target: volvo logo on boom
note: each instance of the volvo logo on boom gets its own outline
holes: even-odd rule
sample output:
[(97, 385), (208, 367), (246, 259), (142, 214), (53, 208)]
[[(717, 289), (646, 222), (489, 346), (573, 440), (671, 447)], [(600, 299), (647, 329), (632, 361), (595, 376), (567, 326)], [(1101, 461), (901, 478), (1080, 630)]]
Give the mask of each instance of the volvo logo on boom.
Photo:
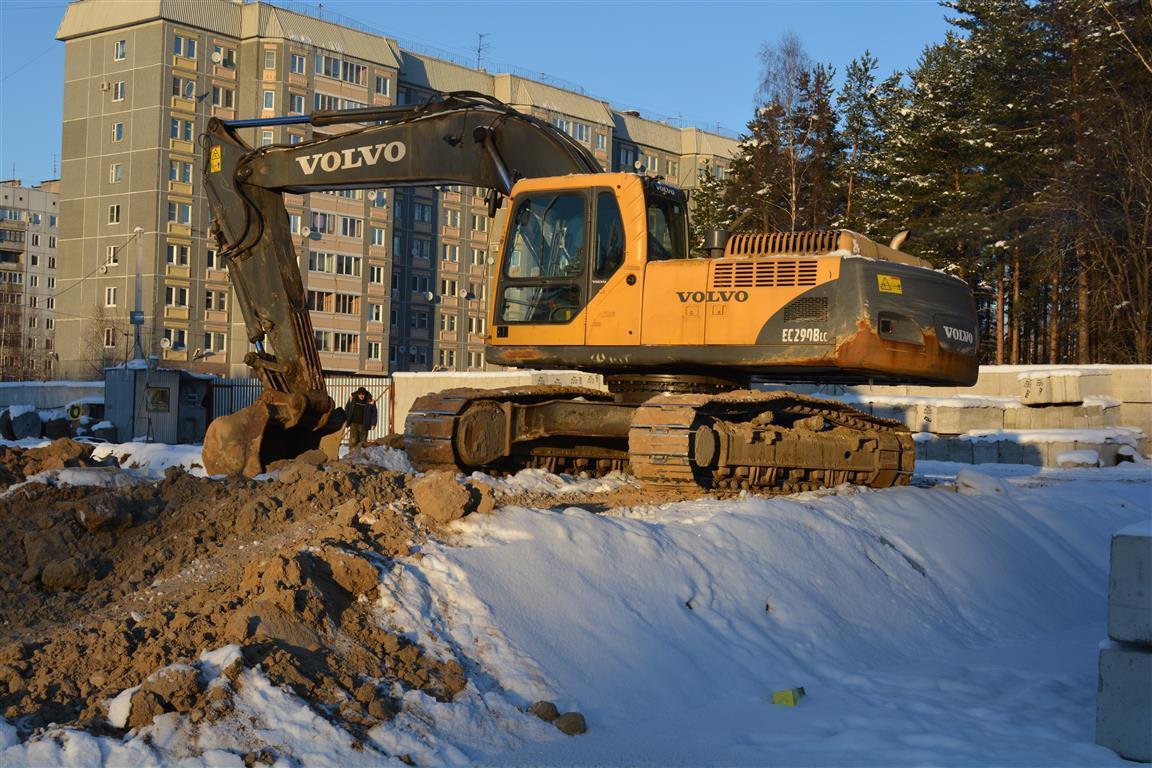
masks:
[(748, 291), (741, 290), (737, 291), (677, 291), (676, 294), (681, 303), (720, 303), (732, 301), (741, 302), (746, 302), (749, 297)]
[(381, 158), (390, 163), (399, 162), (406, 154), (406, 147), (403, 142), (396, 141), (313, 154), (298, 158), (297, 161), (305, 175), (313, 175), (318, 166), (324, 173), (367, 166), (375, 166)]

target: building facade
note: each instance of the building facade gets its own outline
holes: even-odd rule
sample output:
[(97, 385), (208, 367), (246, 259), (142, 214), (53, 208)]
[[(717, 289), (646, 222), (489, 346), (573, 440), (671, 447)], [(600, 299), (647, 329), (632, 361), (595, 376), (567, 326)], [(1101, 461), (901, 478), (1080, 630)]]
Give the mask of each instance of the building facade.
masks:
[[(233, 0), (142, 0), (128, 4), (81, 0), (69, 4), (56, 37), (66, 43), (60, 250), (62, 288), (69, 292), (70, 315), (58, 317), (61, 374), (89, 376), (121, 354), (134, 290), (137, 250), (142, 264), (145, 353), (159, 355), (169, 364), (222, 375), (248, 375), (243, 359), (249, 347), (222, 257), (215, 251), (196, 140), (212, 116), (228, 119), (304, 114), (314, 110), (421, 102), (435, 94), (463, 89), (488, 94), (552, 123), (586, 145), (608, 170), (624, 167), (620, 142), (657, 155), (646, 168), (690, 188), (697, 155), (709, 151), (712, 166), (725, 165), (736, 147), (732, 139), (672, 127), (615, 112), (603, 101), (506, 73), (487, 73), (401, 48), (394, 40), (262, 3)], [(285, 196), (322, 362), (329, 371), (370, 373), (441, 368), (464, 370), (484, 368), (485, 310), (493, 261), (483, 189), (456, 187), (359, 190)], [(252, 146), (297, 143), (330, 135), (350, 127), (283, 126), (247, 129), (243, 136)], [(680, 153), (687, 146), (701, 150), (686, 161)]]
[(58, 272), (59, 205), (58, 180), (48, 180), (37, 186), (24, 187), (18, 179), (0, 181), (0, 378), (7, 380), (51, 379), (56, 372), (55, 325), (57, 317), (56, 300)]

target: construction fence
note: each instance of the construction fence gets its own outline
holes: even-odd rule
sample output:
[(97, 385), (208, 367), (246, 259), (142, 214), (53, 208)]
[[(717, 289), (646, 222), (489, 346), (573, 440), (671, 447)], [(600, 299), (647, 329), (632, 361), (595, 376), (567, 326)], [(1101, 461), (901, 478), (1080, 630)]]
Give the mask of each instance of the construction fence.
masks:
[[(338, 407), (343, 407), (349, 400), (353, 392), (362, 387), (366, 388), (377, 405), (377, 424), (369, 433), (369, 440), (387, 436), (391, 431), (389, 406), (392, 383), (391, 377), (359, 376), (325, 376), (325, 384), (331, 397)], [(258, 378), (230, 378), (213, 380), (210, 385), (211, 394), (212, 418), (230, 414), (256, 402), (263, 390), (263, 386)]]

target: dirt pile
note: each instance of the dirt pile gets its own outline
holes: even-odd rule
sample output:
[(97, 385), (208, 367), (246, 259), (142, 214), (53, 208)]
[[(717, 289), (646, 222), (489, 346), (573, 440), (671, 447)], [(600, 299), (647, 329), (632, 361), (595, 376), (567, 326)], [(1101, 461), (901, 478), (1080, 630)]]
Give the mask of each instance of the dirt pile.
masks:
[(48, 470), (72, 467), (116, 466), (115, 459), (96, 460), (92, 458), (93, 446), (66, 438), (57, 440), (45, 446), (29, 449), (4, 446), (0, 446), (0, 490), (23, 481), (29, 476)]
[[(0, 537), (12, 544), (0, 553), (0, 711), (23, 735), (51, 723), (78, 725), (97, 733), (120, 733), (166, 711), (185, 712), (194, 721), (222, 716), (244, 668), (259, 666), (273, 682), (291, 687), (320, 712), (356, 732), (397, 713), (393, 691), (418, 689), (440, 700), (449, 700), (467, 684), (463, 667), (454, 660), (438, 660), (410, 641), (383, 628), (373, 608), (380, 575), (396, 557), (410, 554), (426, 539), (411, 492), (412, 476), (344, 461), (324, 465), (309, 457), (277, 466), (280, 480), (204, 479), (170, 468), (162, 481), (121, 487), (28, 483), (0, 498)], [(45, 449), (0, 453), (7, 486), (51, 466), (77, 466), (76, 474), (109, 475), (110, 469), (92, 468), (88, 446), (61, 440)], [(198, 655), (202, 650), (239, 645), (237, 666), (211, 684)], [(106, 701), (134, 685), (128, 713), (119, 727), (110, 720)]]

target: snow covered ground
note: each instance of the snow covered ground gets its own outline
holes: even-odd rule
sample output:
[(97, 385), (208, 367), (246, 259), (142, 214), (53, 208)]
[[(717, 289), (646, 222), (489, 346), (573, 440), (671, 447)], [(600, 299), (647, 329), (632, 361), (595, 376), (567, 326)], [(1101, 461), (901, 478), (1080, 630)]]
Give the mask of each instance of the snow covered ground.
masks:
[[(509, 489), (556, 487), (556, 510), (508, 508), (456, 522), (451, 543), (427, 545), (419, 558), (406, 558), (383, 580), (379, 601), (380, 616), (430, 646), (469, 660), (470, 686), (452, 703), (439, 703), (411, 691), (398, 718), (375, 728), (362, 746), (255, 672), (248, 672), (235, 716), (201, 729), (169, 715), (120, 741), (64, 730), (18, 745), (12, 728), (0, 720), (0, 765), (121, 764), (241, 765), (237, 753), (264, 743), (308, 765), (389, 764), (388, 755), (408, 753), (420, 764), (554, 765), (1125, 765), (1125, 761), (1093, 743), (1098, 643), (1104, 639), (1109, 539), (1114, 531), (1152, 516), (1152, 465), (1069, 470), (919, 462), (917, 486), (876, 492), (849, 488), (771, 499), (706, 500), (619, 509), (601, 515), (564, 505), (563, 485), (533, 475), (509, 480)], [(589, 733), (569, 738), (521, 710), (542, 697), (587, 717)], [(808, 694), (795, 709), (771, 704), (772, 691), (802, 685)]]

